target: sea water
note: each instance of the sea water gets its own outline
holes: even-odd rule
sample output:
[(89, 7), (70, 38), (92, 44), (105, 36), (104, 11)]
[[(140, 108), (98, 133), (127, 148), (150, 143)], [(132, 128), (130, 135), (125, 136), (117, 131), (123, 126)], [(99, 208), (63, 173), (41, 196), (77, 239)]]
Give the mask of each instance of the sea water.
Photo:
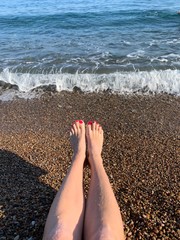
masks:
[(75, 86), (86, 92), (109, 90), (122, 94), (127, 93), (160, 93), (164, 92), (170, 94), (180, 95), (180, 13), (180, 0), (165, 0), (161, 1), (153, 0), (142, 0), (138, 1), (132, 0), (70, 0), (35, 0), (12, 0), (5, 0), (0, 2), (0, 82), (1, 88), (0, 95), (5, 94), (1, 87), (6, 83), (17, 86), (19, 92), (27, 92), (42, 86), (55, 85), (58, 91), (65, 90), (72, 91)]

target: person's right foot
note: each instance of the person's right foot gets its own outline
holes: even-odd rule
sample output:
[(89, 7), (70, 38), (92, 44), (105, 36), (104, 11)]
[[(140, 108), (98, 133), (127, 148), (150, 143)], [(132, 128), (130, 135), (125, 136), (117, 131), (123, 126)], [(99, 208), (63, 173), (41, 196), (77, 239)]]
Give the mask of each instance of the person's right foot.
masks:
[(103, 143), (103, 132), (102, 128), (98, 123), (94, 121), (93, 123), (91, 122), (89, 122), (86, 126), (86, 136), (87, 144), (88, 160), (91, 166), (94, 165), (95, 161), (100, 161), (98, 162), (102, 163), (102, 159), (101, 155)]
[(85, 132), (85, 125), (83, 121), (81, 120), (76, 120), (73, 124), (70, 131), (70, 140), (74, 154), (74, 158), (76, 155), (80, 155), (79, 156), (83, 161), (84, 162), (86, 154), (86, 149)]

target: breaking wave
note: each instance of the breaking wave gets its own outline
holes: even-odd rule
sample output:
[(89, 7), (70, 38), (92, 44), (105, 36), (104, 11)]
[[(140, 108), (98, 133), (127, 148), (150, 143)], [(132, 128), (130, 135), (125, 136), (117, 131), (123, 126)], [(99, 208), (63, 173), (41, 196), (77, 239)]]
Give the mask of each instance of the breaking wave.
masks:
[(56, 91), (72, 91), (75, 87), (79, 89), (84, 92), (99, 92), (109, 90), (113, 93), (125, 94), (142, 93), (165, 93), (180, 96), (180, 70), (161, 70), (159, 71), (155, 70), (151, 71), (125, 72), (118, 72), (106, 74), (88, 74), (78, 73), (72, 74), (68, 73), (46, 74), (15, 73), (13, 73), (6, 69), (0, 73), (0, 81), (1, 93), (7, 89), (12, 88), (17, 91), (26, 93), (38, 88), (44, 88), (51, 85), (55, 86)]

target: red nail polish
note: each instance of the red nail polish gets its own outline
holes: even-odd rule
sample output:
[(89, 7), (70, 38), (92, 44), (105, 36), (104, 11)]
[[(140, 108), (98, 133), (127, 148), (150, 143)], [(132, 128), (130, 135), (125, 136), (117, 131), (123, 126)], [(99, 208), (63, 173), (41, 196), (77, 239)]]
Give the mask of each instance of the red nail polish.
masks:
[(79, 120), (74, 121), (77, 122), (79, 122)]
[(92, 123), (94, 122), (90, 121), (89, 120), (88, 125), (92, 125)]
[(83, 120), (79, 120), (79, 123), (82, 124), (83, 122)]

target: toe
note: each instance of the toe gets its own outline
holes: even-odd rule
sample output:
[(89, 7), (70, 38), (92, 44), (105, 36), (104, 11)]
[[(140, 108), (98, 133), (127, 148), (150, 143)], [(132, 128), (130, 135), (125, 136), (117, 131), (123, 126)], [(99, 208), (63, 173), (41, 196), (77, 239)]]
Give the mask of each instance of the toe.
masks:
[(87, 123), (87, 127), (89, 131), (92, 130), (93, 123), (94, 122), (90, 121)]
[(99, 133), (102, 134), (103, 134), (103, 130), (101, 126), (99, 126)]
[(78, 130), (77, 122), (75, 122), (72, 127), (72, 128), (74, 132), (74, 134), (76, 134), (77, 136)]
[(95, 126), (95, 130), (98, 131), (99, 127), (99, 125), (97, 121), (95, 121), (96, 125)]
[(88, 124), (86, 126), (86, 134), (89, 135), (92, 130), (92, 122), (88, 122)]
[(94, 121), (92, 125), (92, 130), (95, 131), (96, 129), (96, 122)]
[(85, 125), (83, 120), (79, 120), (79, 128), (81, 131), (82, 132), (86, 131), (85, 130)]
[(77, 131), (79, 131), (80, 127), (79, 119), (78, 121), (77, 119), (75, 123), (76, 125)]
[(71, 127), (70, 134), (70, 136), (74, 135), (74, 129), (75, 128)]

